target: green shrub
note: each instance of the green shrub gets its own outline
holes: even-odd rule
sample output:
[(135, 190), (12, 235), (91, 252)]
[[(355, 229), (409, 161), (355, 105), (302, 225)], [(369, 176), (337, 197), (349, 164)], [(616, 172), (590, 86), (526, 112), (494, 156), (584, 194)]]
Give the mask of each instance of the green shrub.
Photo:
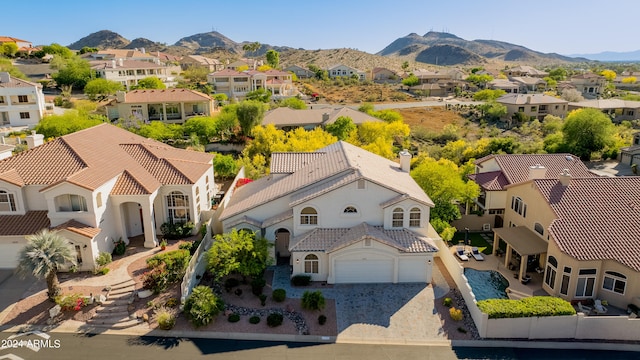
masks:
[(443, 300), (443, 305), (447, 307), (451, 307), (453, 303), (453, 300), (450, 298), (448, 297)]
[(553, 316), (574, 315), (576, 312), (573, 306), (568, 302), (560, 298), (548, 296), (534, 296), (518, 300), (502, 299), (490, 299), (478, 301), (477, 305), (482, 312), (487, 313), (490, 319), (499, 318), (537, 317), (548, 316)]
[(155, 307), (155, 303), (154, 302), (150, 300), (151, 301), (147, 301), (146, 306), (149, 308), (153, 308)]
[(237, 287), (240, 283), (238, 279), (236, 278), (227, 278), (225, 281), (224, 286), (226, 291), (228, 292), (235, 287)]
[(163, 330), (170, 330), (175, 326), (176, 320), (174, 313), (167, 309), (162, 307), (158, 309), (154, 312), (156, 319), (158, 323), (158, 327)]
[(60, 306), (62, 311), (72, 311), (70, 310), (78, 311), (89, 304), (89, 299), (80, 294), (76, 294), (66, 295), (62, 295), (55, 298), (55, 303)]
[(160, 253), (146, 260), (148, 268), (155, 268), (164, 263), (168, 276), (168, 282), (173, 283), (182, 280), (188, 266), (191, 256), (189, 250), (180, 249), (161, 253)]
[(169, 275), (164, 264), (160, 265), (143, 274), (143, 288), (151, 290), (155, 293), (158, 294), (167, 289), (169, 282)]
[(114, 249), (112, 253), (113, 255), (120, 256), (125, 254), (126, 250), (126, 245), (124, 241), (120, 238), (118, 241), (114, 241)]
[(106, 265), (112, 262), (112, 256), (110, 253), (104, 252), (100, 252), (98, 256), (96, 258), (96, 264), (101, 267)]
[(179, 244), (179, 249), (191, 251), (191, 249), (193, 245), (193, 243), (189, 241), (186, 241)]
[(264, 278), (260, 277), (252, 280), (251, 283), (252, 293), (257, 296), (261, 295), (263, 291), (263, 289), (266, 285), (266, 282)]
[(291, 281), (294, 286), (307, 286), (309, 285), (311, 281), (311, 276), (309, 275), (305, 275), (299, 274), (292, 277)]
[(313, 310), (320, 310), (324, 308), (325, 304), (325, 299), (321, 291), (317, 290), (315, 291), (304, 291), (302, 298), (302, 307), (306, 309)]
[(164, 238), (171, 240), (181, 239), (190, 236), (194, 227), (193, 222), (179, 222), (177, 223), (167, 222), (162, 224), (160, 229), (162, 234)]
[(320, 315), (318, 318), (318, 322), (320, 325), (324, 325), (326, 322), (327, 321), (327, 317), (324, 315)]
[(266, 305), (267, 296), (265, 294), (261, 294), (260, 293), (259, 298), (261, 302), (261, 305), (264, 306)]
[(272, 295), (272, 299), (277, 302), (283, 302), (286, 298), (286, 290), (281, 288), (273, 290)]
[(179, 304), (179, 300), (176, 298), (170, 298), (165, 302), (165, 306), (169, 308), (173, 308), (177, 306)]
[(94, 273), (96, 275), (105, 275), (109, 273), (110, 269), (106, 267), (102, 267), (95, 270)]
[(252, 316), (249, 318), (249, 322), (252, 324), (258, 324), (260, 321), (261, 320), (259, 316)]
[(195, 327), (207, 325), (221, 312), (225, 305), (216, 296), (210, 287), (201, 285), (194, 288), (192, 292), (185, 302), (184, 312)]
[(236, 313), (230, 313), (228, 317), (228, 322), (233, 323), (238, 322), (240, 319), (240, 315)]
[(462, 310), (458, 309), (454, 308), (456, 307), (451, 307), (449, 311), (451, 319), (455, 321), (460, 321), (463, 319), (463, 315)]
[(268, 315), (267, 320), (267, 325), (270, 327), (275, 327), (280, 326), (283, 322), (283, 315), (278, 313), (272, 313)]

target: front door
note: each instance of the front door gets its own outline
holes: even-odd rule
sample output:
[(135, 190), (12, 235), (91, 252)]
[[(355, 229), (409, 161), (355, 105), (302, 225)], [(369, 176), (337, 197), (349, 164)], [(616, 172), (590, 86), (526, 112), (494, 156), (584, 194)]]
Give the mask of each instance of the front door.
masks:
[(290, 233), (287, 229), (278, 229), (276, 232), (276, 257), (289, 257), (290, 253), (288, 247), (289, 247)]

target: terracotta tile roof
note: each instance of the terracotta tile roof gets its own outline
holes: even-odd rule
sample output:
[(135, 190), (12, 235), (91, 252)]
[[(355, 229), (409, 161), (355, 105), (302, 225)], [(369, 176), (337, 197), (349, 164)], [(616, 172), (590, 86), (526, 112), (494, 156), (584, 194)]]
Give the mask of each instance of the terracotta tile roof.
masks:
[(20, 236), (33, 234), (43, 229), (48, 229), (51, 224), (47, 215), (48, 211), (29, 211), (24, 215), (0, 215), (0, 236)]
[(250, 75), (244, 72), (239, 72), (235, 70), (229, 69), (224, 69), (210, 74), (210, 76), (215, 77), (234, 76), (249, 77)]
[[(326, 189), (334, 189), (336, 184), (346, 184), (352, 182), (355, 176), (377, 184), (393, 191), (397, 194), (404, 194), (428, 206), (433, 206), (433, 202), (424, 192), (408, 173), (401, 170), (398, 163), (389, 160), (343, 141), (340, 141), (316, 151), (326, 154), (291, 174), (281, 178), (275, 178), (271, 175), (259, 179), (236, 190), (228, 205), (221, 214), (220, 219), (224, 220), (230, 217), (284, 196), (294, 195), (288, 200), (293, 201), (295, 196), (314, 196), (306, 191), (312, 187)], [(328, 188), (324, 182), (331, 182)]]
[(363, 240), (368, 239), (377, 241), (397, 249), (401, 252), (408, 253), (420, 253), (437, 252), (438, 248), (432, 240), (406, 229), (385, 229), (380, 226), (372, 226), (366, 223), (362, 223), (352, 228), (324, 228), (316, 229), (296, 237), (292, 241), (291, 251), (319, 251), (331, 253)]
[(24, 182), (19, 173), (14, 169), (11, 169), (0, 174), (0, 180), (1, 180), (20, 187), (24, 185)]
[(41, 87), (41, 85), (28, 81), (14, 77), (9, 75), (8, 77), (9, 81), (2, 81), (2, 77), (0, 77), (0, 88), (9, 88), (30, 87)]
[(19, 39), (17, 38), (4, 36), (0, 36), (0, 43), (9, 42), (27, 42), (29, 41)]
[(270, 171), (271, 174), (278, 173), (292, 173), (301, 168), (314, 161), (319, 157), (326, 155), (321, 152), (294, 152), (288, 153), (276, 152), (271, 154)]
[(129, 172), (125, 170), (119, 177), (110, 194), (113, 195), (142, 195), (148, 194), (152, 193), (143, 187)]
[[(482, 168), (483, 164), (494, 158), (508, 184), (515, 184), (529, 180), (530, 166), (541, 165), (546, 168), (545, 178), (552, 179), (557, 179), (559, 175), (564, 169), (568, 169), (570, 174), (576, 177), (595, 177), (598, 175), (592, 174), (577, 156), (569, 154), (501, 154), (499, 155), (490, 155), (474, 161), (478, 167)], [(500, 190), (504, 188), (504, 179), (496, 178), (496, 181), (490, 184), (492, 188), (487, 190)], [(485, 183), (491, 182), (490, 175), (481, 175), (480, 181)], [(502, 188), (497, 187), (502, 184)]]
[(169, 89), (158, 89), (136, 90), (125, 93), (125, 99), (124, 103), (155, 103), (178, 102), (194, 102), (211, 101), (212, 97), (197, 91), (189, 89), (180, 89), (173, 88)]
[(93, 190), (110, 180), (121, 176), (126, 170), (128, 179), (121, 179), (120, 187), (115, 191), (120, 192), (133, 188), (124, 186), (133, 180), (148, 193), (153, 192), (163, 184), (191, 184), (211, 169), (212, 155), (174, 148), (156, 141), (144, 138), (110, 124), (103, 124), (64, 136), (32, 149), (0, 161), (0, 176), (16, 178), (20, 177), (25, 185), (46, 185), (45, 189), (65, 181), (88, 189)]
[(98, 235), (102, 229), (89, 226), (75, 220), (70, 220), (66, 222), (55, 227), (53, 230), (66, 230), (86, 237), (92, 239)]
[(472, 180), (476, 182), (482, 189), (490, 191), (498, 191), (503, 190), (505, 186), (509, 185), (509, 182), (502, 171), (493, 171), (484, 173), (471, 174), (467, 177)]
[(534, 183), (555, 213), (557, 217), (550, 225), (549, 232), (557, 244), (561, 251), (579, 260), (598, 260), (609, 259), (617, 261), (636, 271), (640, 271), (640, 234), (637, 230), (640, 219), (640, 177), (597, 177), (595, 178), (572, 178), (569, 186), (564, 186), (557, 180), (535, 180)]
[(122, 64), (121, 66), (119, 60), (116, 60), (116, 65), (117, 66), (113, 67), (113, 60), (93, 60), (89, 62), (92, 69), (111, 69), (115, 70), (122, 69), (150, 69), (165, 68), (166, 66), (162, 64), (156, 64), (152, 62), (148, 61), (134, 60), (122, 60)]

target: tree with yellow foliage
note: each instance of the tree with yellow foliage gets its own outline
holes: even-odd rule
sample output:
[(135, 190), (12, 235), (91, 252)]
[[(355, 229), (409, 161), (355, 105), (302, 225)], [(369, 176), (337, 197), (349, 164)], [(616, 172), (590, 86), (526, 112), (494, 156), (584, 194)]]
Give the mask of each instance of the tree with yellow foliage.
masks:
[(599, 75), (604, 76), (607, 81), (613, 81), (616, 77), (617, 75), (615, 71), (607, 69), (604, 70), (599, 73), (601, 74)]

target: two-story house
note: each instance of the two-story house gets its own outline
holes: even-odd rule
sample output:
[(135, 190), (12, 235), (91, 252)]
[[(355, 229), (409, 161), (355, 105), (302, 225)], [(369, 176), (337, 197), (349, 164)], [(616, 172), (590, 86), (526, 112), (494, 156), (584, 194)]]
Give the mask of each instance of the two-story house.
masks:
[(217, 59), (210, 58), (200, 55), (187, 55), (180, 59), (180, 64), (183, 70), (194, 67), (206, 68), (210, 72), (214, 72), (222, 70), (225, 68), (225, 65)]
[(535, 68), (531, 66), (525, 65), (519, 65), (512, 68), (504, 70), (505, 75), (509, 77), (535, 77), (541, 79), (549, 75), (549, 73)]
[(7, 126), (18, 127), (22, 126), (33, 127), (40, 121), (45, 113), (45, 100), (41, 85), (31, 82), (13, 77), (7, 72), (0, 72), (0, 126)]
[(215, 107), (213, 99), (207, 95), (191, 89), (174, 89), (155, 89), (135, 90), (127, 92), (119, 91), (116, 95), (116, 99), (111, 100), (108, 105), (105, 106), (108, 118), (113, 121), (119, 119), (128, 120), (130, 119), (143, 122), (155, 121), (162, 121), (168, 123), (183, 123), (190, 118), (196, 116), (210, 116), (215, 111)]
[(339, 64), (328, 68), (327, 71), (330, 78), (346, 77), (350, 78), (356, 76), (358, 80), (362, 81), (366, 80), (366, 73), (363, 71), (343, 64)]
[(347, 117), (351, 119), (354, 124), (358, 125), (367, 122), (381, 122), (381, 120), (365, 113), (347, 107), (304, 109), (293, 109), (286, 107), (280, 107), (266, 112), (261, 125), (267, 125), (272, 124), (277, 128), (285, 130), (290, 130), (301, 127), (307, 130), (311, 130), (319, 126), (325, 126), (334, 123), (339, 117)]
[(316, 74), (312, 71), (307, 68), (297, 65), (289, 65), (283, 69), (283, 71), (290, 72), (294, 74), (300, 79), (313, 78)]
[(636, 101), (617, 99), (594, 99), (577, 102), (572, 102), (568, 104), (569, 111), (584, 108), (593, 108), (598, 109), (611, 117), (613, 122), (619, 123), (626, 120), (633, 120), (640, 119), (640, 101)]
[(585, 73), (583, 74), (575, 75), (570, 78), (570, 82), (574, 85), (577, 90), (580, 91), (585, 98), (592, 99), (600, 96), (606, 85), (606, 79), (604, 76), (592, 73)]
[(524, 114), (528, 118), (535, 118), (542, 121), (546, 115), (553, 115), (559, 117), (564, 118), (568, 110), (568, 101), (544, 94), (505, 94), (495, 101), (507, 107), (507, 113), (504, 118), (507, 120), (513, 119), (513, 116), (518, 113)]
[(19, 252), (26, 243), (25, 236), (33, 234), (44, 228), (53, 228), (70, 241), (76, 252), (79, 270), (91, 270), (95, 268), (95, 259), (100, 252), (112, 252), (115, 241), (121, 239), (127, 243), (131, 237), (144, 237), (144, 247), (155, 247), (158, 242), (157, 236), (163, 223), (193, 222), (197, 230), (201, 222), (201, 212), (211, 209), (211, 199), (216, 191), (212, 160), (213, 155), (174, 148), (159, 142), (139, 136), (110, 124), (103, 124), (63, 136), (14, 156), (0, 160), (0, 268), (16, 268)]
[(505, 227), (494, 229), (494, 250), (502, 240), (507, 246), (505, 265), (514, 252), (521, 257), (520, 275), (524, 275), (529, 257), (538, 257), (539, 271), (544, 273), (542, 287), (547, 293), (572, 301), (584, 301), (588, 299), (606, 300), (611, 305), (624, 309), (629, 304), (640, 305), (640, 235), (637, 230), (640, 219), (640, 177), (575, 177), (567, 170), (563, 170), (556, 179), (536, 178), (507, 187), (507, 209), (505, 213)]
[(168, 87), (174, 87), (177, 83), (177, 77), (181, 71), (180, 65), (165, 65), (158, 60), (154, 62), (137, 60), (125, 60), (120, 58), (104, 61), (90, 61), (91, 69), (96, 72), (96, 77), (119, 82), (128, 90), (133, 86), (137, 85), (139, 80), (153, 76), (158, 78)]
[(293, 84), (292, 74), (288, 72), (273, 69), (265, 71), (247, 70), (240, 72), (230, 69), (226, 69), (212, 73), (207, 76), (208, 82), (214, 86), (216, 93), (224, 93), (231, 99), (243, 99), (248, 92), (254, 91), (260, 89), (265, 89), (271, 93), (273, 97), (289, 97), (294, 96), (298, 93)]
[(308, 274), (315, 281), (325, 281), (329, 283), (368, 283), (431, 282), (433, 256), (437, 251), (435, 239), (440, 239), (428, 222), (433, 202), (410, 176), (409, 167), (411, 156), (407, 150), (400, 153), (400, 164), (384, 158), (345, 142), (340, 141), (314, 152), (304, 153), (272, 153), (270, 174), (236, 189), (222, 211), (219, 219), (225, 232), (234, 228), (256, 232), (273, 243), (276, 256), (288, 257), (294, 274)]

